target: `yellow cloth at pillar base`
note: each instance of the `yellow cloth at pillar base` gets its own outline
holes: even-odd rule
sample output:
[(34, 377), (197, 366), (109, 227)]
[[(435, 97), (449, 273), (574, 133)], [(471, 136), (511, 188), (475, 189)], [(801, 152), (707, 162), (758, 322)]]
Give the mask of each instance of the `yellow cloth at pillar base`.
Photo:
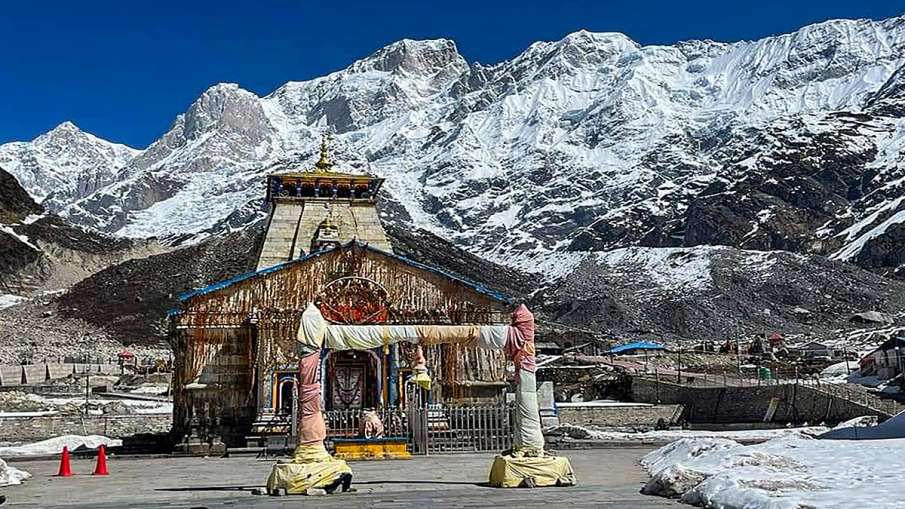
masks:
[(289, 494), (303, 494), (310, 488), (323, 488), (337, 482), (342, 474), (351, 474), (352, 470), (345, 461), (334, 458), (327, 452), (322, 443), (314, 445), (301, 445), (297, 446), (291, 462), (275, 464), (266, 484), (267, 490), (271, 493), (278, 489), (283, 489)]
[(350, 461), (400, 459), (411, 459), (412, 455), (408, 452), (406, 437), (391, 437), (376, 439), (351, 439), (347, 440), (339, 439), (334, 439), (335, 457), (341, 459)]
[(500, 455), (495, 457), (490, 473), (489, 484), (493, 487), (511, 488), (522, 487), (572, 486), (576, 484), (577, 480), (569, 460), (565, 457), (553, 456), (512, 456)]

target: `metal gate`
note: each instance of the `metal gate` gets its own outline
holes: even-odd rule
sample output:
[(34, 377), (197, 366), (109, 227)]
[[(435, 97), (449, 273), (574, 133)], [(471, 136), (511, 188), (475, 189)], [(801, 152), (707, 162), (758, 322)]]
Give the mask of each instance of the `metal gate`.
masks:
[(414, 387), (407, 391), (408, 397), (406, 411), (411, 447), (414, 454), (425, 454), (491, 451), (501, 451), (512, 447), (512, 407), (504, 405), (480, 406), (456, 406), (436, 404), (428, 404), (423, 401), (422, 391)]
[[(492, 451), (497, 452), (512, 448), (512, 407), (504, 405), (472, 406), (457, 406), (422, 403), (419, 389), (406, 392), (416, 395), (407, 399), (406, 408), (386, 408), (376, 410), (384, 426), (386, 437), (405, 437), (413, 454), (430, 454)], [(324, 412), (328, 435), (327, 439), (360, 437), (361, 409), (347, 409)]]

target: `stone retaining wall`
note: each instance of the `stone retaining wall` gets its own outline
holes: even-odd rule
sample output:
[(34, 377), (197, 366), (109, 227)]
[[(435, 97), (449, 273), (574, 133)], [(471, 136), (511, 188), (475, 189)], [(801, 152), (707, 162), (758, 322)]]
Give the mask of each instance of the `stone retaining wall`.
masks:
[(71, 434), (76, 435), (102, 435), (114, 438), (121, 438), (140, 433), (156, 433), (167, 432), (171, 429), (172, 415), (138, 415), (94, 416), (64, 415), (24, 417), (0, 417), (0, 442), (35, 442), (61, 435)]
[(561, 424), (570, 424), (583, 426), (592, 425), (596, 427), (611, 427), (654, 428), (660, 418), (668, 424), (679, 417), (682, 411), (682, 406), (675, 404), (666, 405), (634, 406), (575, 406), (557, 407), (557, 413)]
[(18, 386), (24, 384), (35, 384), (54, 379), (63, 378), (75, 373), (110, 374), (119, 375), (122, 369), (116, 364), (104, 363), (97, 364), (75, 363), (40, 363), (25, 365), (0, 365), (0, 386)]
[[(755, 422), (806, 423), (816, 424), (821, 423), (833, 424), (864, 415), (876, 415), (882, 420), (888, 417), (863, 405), (821, 392), (809, 386), (794, 383), (757, 386), (727, 386), (697, 387), (637, 377), (632, 380), (631, 394), (634, 401), (649, 403), (680, 404), (684, 406), (683, 419), (690, 423), (728, 423)], [(767, 416), (772, 404), (774, 408), (772, 417)]]

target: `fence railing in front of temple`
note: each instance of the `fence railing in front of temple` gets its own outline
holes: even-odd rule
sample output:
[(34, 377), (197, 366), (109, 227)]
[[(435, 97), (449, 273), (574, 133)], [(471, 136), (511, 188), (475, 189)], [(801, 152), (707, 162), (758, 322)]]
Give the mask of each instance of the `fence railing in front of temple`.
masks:
[[(363, 411), (359, 409), (343, 409), (323, 412), (327, 429), (328, 439), (339, 438), (361, 438), (360, 428)], [(408, 419), (406, 410), (395, 408), (382, 408), (375, 411), (383, 424), (386, 436), (409, 436)]]
[[(437, 404), (404, 409), (398, 408), (387, 408), (375, 410), (383, 423), (385, 437), (404, 437), (409, 445), (410, 451), (415, 454), (463, 453), (489, 451), (499, 452), (511, 448), (513, 431), (513, 407), (509, 405), (475, 406), (451, 406)], [(363, 438), (360, 431), (363, 410), (358, 409), (324, 411), (328, 440), (347, 438)]]

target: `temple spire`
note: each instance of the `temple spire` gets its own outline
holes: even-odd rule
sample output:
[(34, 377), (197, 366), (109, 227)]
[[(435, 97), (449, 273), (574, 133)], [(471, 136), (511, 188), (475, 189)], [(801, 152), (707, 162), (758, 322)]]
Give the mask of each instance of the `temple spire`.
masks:
[(324, 173), (328, 172), (332, 169), (333, 163), (329, 159), (328, 145), (330, 141), (331, 137), (329, 133), (325, 133), (322, 138), (320, 150), (320, 155), (319, 159), (315, 165), (316, 171)]

